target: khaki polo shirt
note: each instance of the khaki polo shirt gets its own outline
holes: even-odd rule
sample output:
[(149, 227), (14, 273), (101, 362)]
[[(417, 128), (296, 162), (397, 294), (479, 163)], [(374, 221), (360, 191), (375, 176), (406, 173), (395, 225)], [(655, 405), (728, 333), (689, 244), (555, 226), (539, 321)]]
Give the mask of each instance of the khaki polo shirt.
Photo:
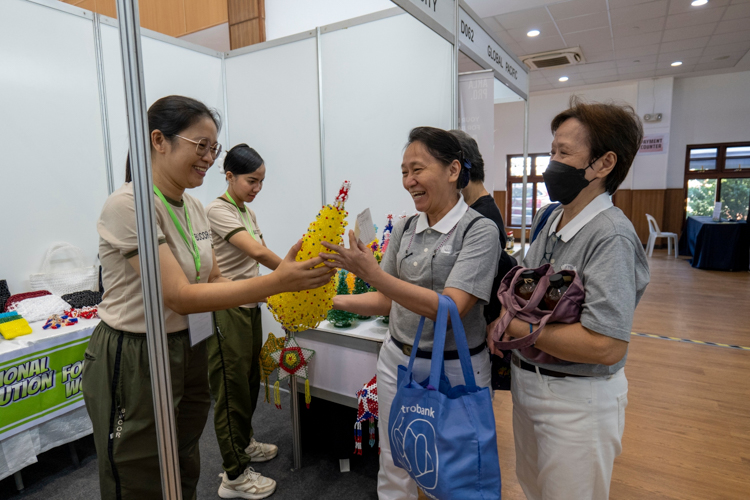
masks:
[[(98, 309), (100, 318), (114, 329), (136, 333), (145, 333), (145, 318), (140, 277), (127, 260), (138, 254), (134, 197), (132, 183), (127, 183), (110, 195), (105, 203), (97, 224), (97, 230), (100, 237), (99, 252), (103, 272), (102, 277), (105, 291)], [(183, 205), (187, 208), (199, 250), (201, 265), (200, 271), (201, 283), (206, 283), (211, 272), (213, 263), (213, 251), (209, 223), (201, 203), (196, 199), (185, 193), (181, 201), (168, 200), (189, 238)], [(190, 282), (196, 284), (196, 271), (193, 257), (161, 200), (154, 196), (158, 240), (160, 245), (167, 244)], [(167, 333), (174, 333), (188, 328), (187, 316), (183, 316), (165, 307), (165, 324)]]
[[(238, 208), (230, 202), (222, 198), (218, 198), (206, 206), (206, 215), (210, 224), (217, 261), (223, 277), (236, 281), (252, 278), (259, 275), (259, 267), (257, 261), (242, 250), (229, 242), (230, 238), (239, 232), (247, 230), (242, 219), (247, 218), (258, 239), (262, 239), (262, 233), (258, 226), (255, 213), (247, 207)], [(253, 308), (257, 307), (257, 303), (249, 303), (241, 307)]]

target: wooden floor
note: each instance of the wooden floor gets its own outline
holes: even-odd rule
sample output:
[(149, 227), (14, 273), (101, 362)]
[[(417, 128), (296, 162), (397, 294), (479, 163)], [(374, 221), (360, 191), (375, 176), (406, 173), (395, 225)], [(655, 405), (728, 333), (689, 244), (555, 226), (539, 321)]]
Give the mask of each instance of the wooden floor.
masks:
[[(616, 500), (689, 500), (750, 499), (750, 351), (633, 336), (625, 369), (630, 384), (622, 455), (615, 462), (610, 498)], [(693, 269), (686, 260), (667, 257), (666, 252), (657, 250), (651, 259), (651, 281), (635, 315), (633, 331), (750, 347), (750, 274), (746, 272), (733, 273), (715, 272)], [(502, 475), (504, 500), (525, 499), (516, 479), (512, 424), (512, 404), (509, 392), (496, 392), (494, 404)]]

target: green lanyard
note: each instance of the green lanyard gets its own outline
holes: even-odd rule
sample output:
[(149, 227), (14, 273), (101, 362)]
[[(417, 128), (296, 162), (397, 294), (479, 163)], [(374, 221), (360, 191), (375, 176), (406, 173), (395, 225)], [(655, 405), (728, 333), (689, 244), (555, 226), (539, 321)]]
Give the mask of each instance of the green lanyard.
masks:
[(229, 200), (237, 209), (240, 215), (240, 218), (244, 225), (246, 229), (252, 236), (257, 242), (262, 244), (258, 237), (253, 229), (253, 225), (250, 221), (247, 215), (243, 218), (242, 212), (236, 203), (233, 199), (229, 194), (228, 190), (224, 193)]
[(184, 202), (183, 207), (186, 221), (192, 240), (192, 246), (188, 239), (180, 222), (173, 210), (158, 187), (154, 185), (153, 188), (155, 194), (157, 195), (164, 205), (173, 221), (173, 222), (191, 254), (194, 260), (196, 271), (196, 281), (200, 282), (200, 275), (201, 261), (197, 241), (194, 235), (188, 211)]

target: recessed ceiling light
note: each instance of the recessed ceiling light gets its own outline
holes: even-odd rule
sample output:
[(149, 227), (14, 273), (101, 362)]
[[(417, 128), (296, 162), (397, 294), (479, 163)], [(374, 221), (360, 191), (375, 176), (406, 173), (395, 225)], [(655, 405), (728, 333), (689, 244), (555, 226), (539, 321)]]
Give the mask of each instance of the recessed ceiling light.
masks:
[(565, 82), (569, 80), (570, 79), (566, 76), (563, 76), (558, 79), (561, 82)]
[(690, 4), (693, 6), (700, 6), (704, 5), (708, 3), (708, 0), (695, 0)]
[(676, 61), (672, 63), (671, 62), (671, 66), (675, 67), (679, 66), (683, 64), (681, 61)]
[(725, 56), (716, 57), (715, 60), (725, 60), (730, 58), (730, 56), (728, 55), (723, 55)]
[(539, 35), (541, 31), (534, 29), (529, 31), (527, 33), (528, 38), (529, 37), (535, 37)]

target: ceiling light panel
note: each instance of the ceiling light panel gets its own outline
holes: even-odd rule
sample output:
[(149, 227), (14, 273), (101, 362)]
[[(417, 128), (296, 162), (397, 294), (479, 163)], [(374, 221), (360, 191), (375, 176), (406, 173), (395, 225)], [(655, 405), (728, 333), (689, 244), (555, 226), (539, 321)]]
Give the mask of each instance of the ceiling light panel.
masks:
[(717, 22), (721, 19), (725, 9), (723, 7), (701, 10), (695, 10), (688, 12), (677, 14), (669, 15), (664, 28), (669, 29), (691, 26), (696, 26), (702, 24), (708, 24)]
[(593, 14), (555, 21), (558, 27), (563, 35), (581, 31), (586, 31), (605, 27), (609, 30), (609, 17), (606, 11), (599, 13)]
[(666, 20), (666, 16), (654, 18), (653, 19), (643, 20), (629, 24), (617, 25), (613, 25), (612, 29), (615, 39), (623, 37), (642, 35), (647, 33), (658, 32), (663, 30)]
[(663, 35), (662, 42), (667, 42), (683, 40), (687, 39), (712, 35), (716, 27), (717, 23), (711, 23), (695, 26), (685, 27), (665, 30)]
[(671, 42), (664, 42), (661, 44), (660, 53), (675, 52), (685, 50), (705, 47), (709, 41), (709, 37), (702, 37), (700, 38), (696, 38)]
[(554, 3), (546, 7), (556, 21), (601, 12), (606, 12), (607, 8), (606, 2), (601, 0), (573, 0), (565, 2)]
[(610, 0), (610, 6), (611, 16), (613, 24), (623, 24), (634, 25), (641, 21), (660, 17), (667, 15), (668, 0), (659, 0), (659, 1), (640, 4), (628, 8), (614, 9)]
[[(750, 41), (750, 31), (743, 31), (741, 32), (728, 33), (717, 35), (713, 35), (707, 45), (710, 47), (711, 46), (729, 44), (742, 44)], [(748, 19), (748, 24), (750, 24), (750, 19)]]

